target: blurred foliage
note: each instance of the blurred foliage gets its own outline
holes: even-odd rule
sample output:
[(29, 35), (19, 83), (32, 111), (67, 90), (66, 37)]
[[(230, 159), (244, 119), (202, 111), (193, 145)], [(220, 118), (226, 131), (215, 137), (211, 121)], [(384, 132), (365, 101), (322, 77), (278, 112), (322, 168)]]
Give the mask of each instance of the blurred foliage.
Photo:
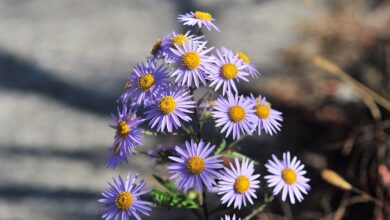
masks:
[[(390, 87), (390, 1), (349, 0), (341, 1), (328, 1), (328, 8), (315, 17), (299, 25), (298, 30), (300, 37), (299, 42), (280, 52), (286, 63), (287, 72), (296, 75), (281, 76), (290, 83), (280, 85), (281, 77), (276, 77), (262, 87), (270, 92), (289, 108), (287, 114), (293, 112), (300, 122), (311, 127), (305, 133), (304, 139), (298, 140), (302, 147), (306, 147), (306, 160), (308, 165), (316, 169), (318, 174), (313, 181), (319, 184), (310, 199), (316, 202), (303, 208), (299, 217), (305, 219), (321, 218), (332, 219), (390, 219), (390, 183), (388, 185), (390, 161), (390, 115), (389, 111)], [(318, 178), (321, 170), (326, 168), (334, 169), (344, 179), (357, 188), (352, 192), (339, 193), (340, 189), (337, 189)], [(313, 8), (320, 1), (311, 1), (310, 4)]]

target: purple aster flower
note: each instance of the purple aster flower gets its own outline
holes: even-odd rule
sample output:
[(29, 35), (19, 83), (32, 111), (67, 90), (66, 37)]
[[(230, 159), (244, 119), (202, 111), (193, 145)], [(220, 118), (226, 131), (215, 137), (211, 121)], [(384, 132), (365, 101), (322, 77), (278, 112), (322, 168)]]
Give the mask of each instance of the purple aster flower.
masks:
[(236, 53), (238, 57), (246, 66), (246, 70), (253, 78), (257, 78), (261, 75), (260, 74), (255, 67), (251, 64), (251, 60), (250, 59), (247, 55), (240, 51), (237, 51)]
[(216, 104), (212, 112), (212, 116), (216, 123), (216, 127), (222, 127), (221, 133), (226, 132), (226, 138), (232, 133), (233, 139), (239, 139), (241, 134), (247, 134), (252, 135), (252, 133), (255, 128), (254, 122), (258, 121), (256, 117), (253, 104), (246, 98), (242, 96), (234, 95), (228, 92), (228, 98), (226, 99), (221, 96), (217, 99)]
[(280, 122), (283, 122), (282, 113), (278, 111), (271, 108), (271, 104), (270, 103), (266, 101), (266, 97), (262, 97), (260, 94), (256, 99), (251, 93), (250, 101), (254, 104), (255, 113), (257, 117), (256, 124), (257, 124), (258, 134), (261, 135), (261, 130), (265, 130), (266, 133), (271, 135), (275, 134), (279, 131), (281, 130), (281, 126)]
[(223, 168), (223, 166), (221, 163), (222, 160), (219, 159), (220, 155), (210, 156), (214, 149), (215, 149), (215, 145), (210, 147), (210, 143), (205, 144), (201, 139), (197, 145), (192, 139), (191, 142), (185, 141), (186, 149), (183, 149), (177, 146), (175, 148), (180, 157), (176, 157), (172, 156), (168, 158), (176, 162), (168, 166), (169, 172), (173, 174), (170, 178), (171, 179), (177, 178), (175, 184), (179, 189), (183, 189), (187, 191), (191, 188), (198, 191), (202, 192), (204, 184), (206, 188), (211, 188), (214, 183), (215, 185), (215, 178), (219, 177), (218, 169)]
[(133, 179), (131, 177), (131, 173), (129, 172), (125, 182), (119, 175), (117, 179), (113, 178), (113, 183), (108, 183), (110, 187), (102, 193), (103, 198), (97, 200), (105, 205), (104, 210), (105, 213), (102, 216), (103, 219), (108, 220), (127, 220), (133, 215), (137, 220), (141, 220), (140, 213), (149, 216), (149, 212), (152, 211), (150, 207), (153, 203), (141, 200), (141, 196), (150, 192), (150, 190), (146, 190), (142, 191), (142, 189), (147, 183), (143, 180), (136, 184), (138, 177), (137, 173)]
[(116, 129), (116, 134), (114, 138), (114, 143), (112, 147), (117, 155), (124, 156), (128, 155), (132, 156), (134, 148), (138, 145), (142, 145), (143, 129), (138, 126), (145, 120), (137, 118), (136, 114), (124, 104), (121, 112), (118, 107), (118, 116), (112, 114), (112, 117), (116, 124), (109, 126)]
[(170, 33), (169, 35), (164, 37), (162, 40), (161, 45), (163, 49), (169, 58), (168, 63), (172, 63), (174, 62), (172, 58), (173, 56), (173, 52), (171, 51), (171, 47), (172, 49), (176, 49), (179, 47), (183, 47), (184, 44), (188, 44), (190, 41), (194, 44), (198, 44), (202, 43), (201, 39), (205, 37), (203, 36), (191, 35), (191, 31), (188, 31), (184, 34), (179, 34), (175, 32)]
[(186, 89), (182, 88), (174, 87), (166, 88), (166, 89), (156, 96), (156, 100), (150, 106), (151, 109), (145, 112), (147, 120), (150, 120), (149, 124), (152, 129), (156, 127), (156, 131), (161, 131), (162, 133), (165, 129), (169, 132), (173, 132), (173, 128), (176, 129), (181, 126), (180, 120), (187, 122), (191, 121), (191, 117), (188, 116), (189, 113), (193, 113), (190, 109), (194, 108), (196, 103), (192, 101), (192, 97)]
[(252, 205), (253, 203), (252, 197), (256, 199), (255, 189), (259, 188), (260, 181), (255, 179), (260, 178), (260, 174), (254, 174), (254, 164), (252, 160), (249, 164), (249, 158), (244, 158), (240, 166), (239, 160), (235, 157), (235, 167), (231, 162), (230, 165), (231, 170), (225, 167), (222, 173), (221, 179), (218, 184), (220, 190), (217, 194), (223, 194), (221, 200), (223, 204), (227, 203), (227, 207), (234, 203), (234, 208), (241, 209), (242, 204), (246, 205), (246, 200), (248, 200)]
[(175, 146), (169, 146), (157, 145), (155, 149), (148, 150), (147, 153), (148, 156), (156, 158), (164, 154), (171, 154), (171, 152), (173, 152), (175, 148)]
[(216, 100), (208, 100), (203, 102), (199, 105), (200, 110), (201, 109), (205, 109), (210, 110), (214, 109), (212, 108), (215, 107), (216, 103)]
[[(234, 213), (232, 217), (228, 216), (230, 215), (226, 215), (223, 217), (221, 217), (221, 220), (236, 220), (236, 217)], [(237, 220), (241, 220), (241, 218), (237, 218)]]
[(208, 31), (210, 31), (212, 27), (213, 28), (218, 31), (219, 31), (218, 27), (213, 24), (214, 19), (213, 18), (211, 14), (207, 12), (197, 11), (193, 12), (190, 12), (183, 15), (179, 15), (178, 20), (184, 24), (185, 25), (192, 26), (196, 26), (196, 25), (200, 28), (202, 28), (204, 26), (206, 27)]
[(215, 86), (215, 92), (222, 86), (222, 94), (224, 95), (228, 92), (233, 92), (238, 93), (237, 88), (235, 84), (235, 81), (239, 82), (239, 78), (247, 82), (248, 82), (247, 76), (249, 76), (249, 73), (245, 72), (247, 65), (242, 62), (238, 57), (238, 56), (231, 51), (224, 48), (217, 50), (217, 55), (214, 61), (215, 65), (208, 73), (208, 78), (211, 82), (209, 87)]
[[(158, 59), (164, 59), (164, 62), (169, 63), (170, 61), (169, 57), (166, 50), (165, 49), (162, 44), (162, 40), (161, 39), (157, 39), (154, 44), (150, 52), (151, 56), (147, 58), (149, 59), (147, 60), (154, 61)], [(165, 36), (164, 36), (163, 40), (167, 37)]]
[(189, 87), (194, 83), (197, 88), (199, 87), (199, 81), (201, 81), (203, 85), (206, 85), (206, 81), (205, 79), (206, 73), (211, 66), (212, 58), (206, 55), (209, 51), (210, 52), (213, 48), (206, 49), (206, 42), (200, 43), (194, 43), (190, 39), (188, 43), (183, 44), (183, 47), (175, 48), (177, 49), (171, 48), (173, 56), (174, 61), (176, 65), (176, 69), (169, 75), (172, 77), (176, 77), (175, 82), (181, 85), (186, 85)]
[(296, 156), (291, 160), (290, 152), (285, 152), (287, 153), (283, 153), (283, 160), (279, 160), (275, 155), (272, 155), (273, 160), (268, 160), (267, 164), (265, 165), (268, 171), (272, 174), (264, 177), (267, 179), (268, 187), (275, 187), (273, 191), (274, 195), (278, 194), (283, 189), (282, 196), (282, 200), (285, 201), (288, 194), (291, 204), (295, 204), (295, 197), (300, 203), (303, 199), (303, 194), (307, 194), (310, 189), (308, 182), (311, 180), (303, 176), (307, 173), (304, 169), (304, 165), (298, 160)]
[(133, 68), (133, 72), (128, 81), (127, 84), (129, 87), (122, 96), (122, 100), (126, 100), (129, 98), (138, 105), (145, 104), (143, 105), (148, 106), (156, 95), (160, 93), (163, 88), (169, 83), (167, 69), (162, 66), (164, 65), (157, 66), (156, 62), (148, 61), (145, 63), (138, 64)]
[(119, 146), (120, 145), (116, 144), (114, 146), (109, 148), (110, 155), (106, 163), (106, 167), (111, 169), (115, 169), (117, 166), (123, 162), (124, 162), (128, 163), (127, 159), (126, 154), (120, 155), (119, 152)]

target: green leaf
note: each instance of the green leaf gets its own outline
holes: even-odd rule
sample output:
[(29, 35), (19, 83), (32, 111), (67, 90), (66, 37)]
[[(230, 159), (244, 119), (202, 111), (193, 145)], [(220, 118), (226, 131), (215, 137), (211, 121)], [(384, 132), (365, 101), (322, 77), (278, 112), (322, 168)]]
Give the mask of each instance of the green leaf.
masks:
[[(245, 158), (249, 158), (249, 157), (245, 155), (235, 151), (229, 150), (228, 149), (227, 153), (230, 157), (237, 158), (240, 160), (244, 159)], [(254, 160), (251, 158), (251, 160), (253, 160), (256, 165), (260, 165), (260, 163), (258, 161)]]
[(195, 209), (199, 208), (199, 206), (196, 201), (185, 196), (177, 192), (164, 191), (156, 190), (158, 189), (153, 189), (150, 194), (152, 196), (152, 200), (157, 206), (164, 207), (171, 207), (182, 208)]

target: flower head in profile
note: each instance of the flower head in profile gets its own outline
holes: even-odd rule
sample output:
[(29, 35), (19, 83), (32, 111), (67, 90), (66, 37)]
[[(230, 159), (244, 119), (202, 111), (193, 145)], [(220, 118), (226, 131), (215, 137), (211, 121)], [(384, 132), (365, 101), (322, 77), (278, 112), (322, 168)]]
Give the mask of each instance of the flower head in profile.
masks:
[(175, 145), (164, 146), (159, 144), (156, 147), (156, 148), (151, 149), (147, 151), (147, 155), (150, 157), (155, 158), (166, 157), (167, 159), (166, 155), (171, 155), (172, 153), (175, 149)]
[(110, 187), (102, 193), (103, 198), (97, 200), (104, 205), (104, 210), (103, 219), (108, 220), (127, 220), (132, 216), (139, 220), (141, 219), (140, 214), (146, 215), (148, 216), (151, 209), (150, 207), (152, 203), (142, 200), (141, 196), (145, 194), (149, 193), (150, 190), (141, 190), (147, 183), (143, 180), (136, 184), (138, 177), (137, 173), (132, 180), (131, 175), (129, 172), (125, 182), (119, 175), (117, 179), (113, 178), (113, 182), (108, 184)]
[(138, 105), (144, 104), (142, 105), (148, 106), (153, 100), (156, 95), (161, 92), (162, 89), (167, 86), (169, 82), (167, 69), (162, 65), (158, 66), (155, 62), (151, 61), (146, 61), (148, 62), (138, 64), (133, 68), (133, 72), (130, 77), (127, 83), (128, 87), (125, 92), (122, 96), (122, 99), (125, 101), (130, 98)]
[(108, 147), (109, 153), (109, 157), (106, 163), (106, 167), (112, 169), (114, 169), (123, 162), (124, 162), (128, 163), (127, 159), (127, 155), (125, 154), (120, 155), (119, 152), (119, 146), (120, 145), (116, 144), (115, 145), (109, 148)]
[(200, 109), (207, 110), (211, 111), (216, 105), (216, 100), (207, 100), (203, 101), (202, 103), (200, 103), (199, 107)]
[[(151, 56), (148, 57), (148, 60), (153, 61), (160, 59), (163, 59), (165, 63), (166, 61), (168, 64), (170, 60), (166, 50), (163, 46), (162, 41), (161, 39), (157, 39), (154, 43), (152, 48), (150, 52)], [(163, 39), (166, 38), (165, 36)]]
[(157, 95), (154, 102), (150, 106), (150, 110), (145, 112), (146, 116), (146, 120), (150, 120), (149, 125), (157, 131), (163, 132), (165, 130), (171, 132), (181, 126), (181, 121), (189, 122), (192, 118), (187, 114), (193, 113), (190, 109), (194, 108), (196, 103), (192, 99), (192, 97), (186, 89), (173, 86), (164, 89), (161, 93)]
[(182, 47), (178, 48), (171, 48), (172, 53), (174, 62), (176, 66), (175, 70), (169, 75), (172, 77), (176, 77), (175, 82), (181, 85), (185, 85), (189, 87), (194, 84), (197, 89), (199, 86), (200, 82), (204, 85), (206, 85), (206, 81), (205, 79), (206, 73), (211, 66), (211, 57), (207, 56), (207, 53), (211, 51), (213, 48), (206, 49), (206, 42), (200, 43), (195, 43), (190, 40), (189, 43), (185, 43)]
[(238, 57), (238, 56), (231, 51), (224, 48), (217, 50), (217, 55), (214, 61), (214, 68), (210, 69), (209, 73), (207, 78), (211, 81), (210, 86), (211, 87), (215, 86), (215, 91), (222, 87), (222, 94), (234, 92), (237, 93), (238, 91), (235, 83), (240, 81), (240, 79), (248, 82), (247, 76), (250, 74), (245, 71), (247, 65), (242, 62)]
[(282, 113), (278, 111), (271, 108), (271, 104), (266, 100), (266, 97), (262, 97), (261, 95), (255, 98), (252, 94), (250, 98), (249, 98), (254, 105), (255, 113), (257, 117), (256, 123), (257, 125), (258, 134), (261, 135), (261, 131), (264, 130), (267, 134), (271, 135), (275, 134), (281, 130), (281, 124), (279, 124), (283, 121), (282, 114)]
[(138, 145), (142, 145), (143, 129), (138, 126), (145, 120), (137, 117), (135, 113), (124, 104), (122, 110), (118, 109), (118, 115), (112, 114), (112, 117), (115, 123), (115, 124), (109, 126), (117, 130), (114, 139), (114, 143), (112, 147), (114, 154), (119, 155), (123, 157), (127, 155), (132, 156), (134, 148)]
[(178, 20), (184, 24), (185, 25), (192, 26), (196, 26), (196, 24), (199, 28), (206, 27), (209, 32), (212, 28), (213, 28), (218, 31), (219, 31), (218, 27), (214, 25), (213, 21), (215, 20), (211, 14), (211, 13), (200, 11), (196, 11), (194, 12), (190, 12), (183, 15), (179, 15)]
[(232, 217), (228, 216), (230, 215), (226, 215), (223, 217), (221, 217), (221, 220), (240, 220), (242, 219), (240, 218), (235, 219), (237, 218), (236, 217), (234, 213)]
[(237, 51), (236, 53), (238, 57), (246, 66), (246, 70), (250, 75), (250, 76), (254, 78), (258, 78), (260, 75), (260, 74), (257, 70), (252, 64), (250, 59), (247, 55), (240, 51)]
[(201, 139), (199, 143), (195, 143), (194, 140), (189, 141), (185, 142), (186, 149), (176, 146), (176, 150), (179, 155), (179, 157), (174, 156), (168, 157), (175, 162), (168, 166), (169, 172), (172, 173), (171, 179), (177, 178), (175, 183), (178, 188), (187, 191), (192, 188), (201, 192), (203, 191), (203, 184), (207, 188), (211, 188), (215, 183), (215, 179), (219, 177), (218, 169), (220, 169), (224, 166), (221, 163), (222, 160), (219, 159), (220, 155), (210, 156), (214, 149), (216, 145), (210, 146), (210, 143), (204, 143)]
[(254, 112), (253, 104), (246, 98), (242, 96), (234, 95), (228, 92), (228, 97), (227, 99), (221, 96), (217, 99), (216, 104), (212, 112), (212, 116), (216, 123), (216, 127), (222, 127), (221, 133), (226, 132), (226, 137), (232, 134), (234, 140), (240, 138), (241, 134), (247, 134), (251, 135), (255, 127), (254, 121), (255, 123), (257, 119)]
[(252, 198), (257, 198), (255, 193), (255, 189), (259, 188), (260, 181), (256, 179), (260, 178), (260, 174), (254, 174), (254, 164), (252, 160), (250, 163), (248, 158), (243, 158), (241, 165), (237, 158), (235, 158), (235, 166), (230, 163), (230, 169), (225, 167), (221, 179), (218, 184), (219, 190), (218, 194), (223, 195), (221, 199), (222, 203), (223, 204), (227, 203), (227, 207), (234, 203), (234, 208), (241, 209), (242, 204), (246, 207), (246, 200), (253, 204)]
[(309, 184), (308, 186), (309, 179), (303, 176), (307, 173), (304, 169), (304, 165), (295, 157), (291, 160), (290, 152), (285, 152), (287, 153), (283, 153), (283, 160), (280, 160), (273, 155), (272, 154), (273, 160), (268, 160), (267, 164), (265, 165), (267, 169), (271, 174), (271, 175), (264, 176), (270, 188), (274, 187), (273, 194), (275, 195), (282, 191), (282, 200), (285, 201), (288, 195), (291, 203), (294, 204), (296, 199), (300, 202), (304, 199), (302, 194), (306, 194), (310, 188)]
[(204, 36), (200, 36), (194, 35), (191, 34), (191, 31), (188, 31), (184, 34), (179, 34), (175, 32), (173, 32), (169, 34), (162, 39), (161, 45), (163, 49), (169, 58), (167, 62), (172, 64), (173, 60), (172, 59), (173, 53), (170, 49), (174, 49), (183, 48), (183, 44), (187, 44), (191, 41), (194, 44), (198, 44), (202, 43), (201, 39), (205, 37)]

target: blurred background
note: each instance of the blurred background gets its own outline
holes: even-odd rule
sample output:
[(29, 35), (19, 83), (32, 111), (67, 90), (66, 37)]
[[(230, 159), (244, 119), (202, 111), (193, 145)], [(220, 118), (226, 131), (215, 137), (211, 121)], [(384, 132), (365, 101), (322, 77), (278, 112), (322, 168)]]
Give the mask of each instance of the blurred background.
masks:
[[(99, 219), (101, 214), (97, 200), (111, 177), (125, 174), (128, 170), (141, 172), (151, 188), (157, 185), (150, 175), (152, 170), (167, 177), (165, 168), (142, 156), (134, 157), (129, 163), (113, 171), (105, 168), (107, 149), (113, 141), (114, 130), (108, 127), (111, 121), (110, 113), (114, 111), (125, 81), (133, 65), (147, 57), (154, 41), (172, 30), (179, 31), (185, 30), (176, 21), (177, 15), (193, 10), (211, 11), (221, 32), (207, 33), (211, 43), (217, 47), (225, 46), (233, 50), (240, 50), (249, 55), (262, 74), (261, 78), (250, 83), (241, 83), (242, 93), (252, 92), (267, 95), (275, 108), (283, 112), (285, 119), (281, 133), (273, 137), (265, 136), (248, 138), (242, 151), (262, 162), (273, 153), (279, 155), (286, 150), (298, 155), (307, 166), (313, 189), (301, 205), (281, 205), (277, 198), (259, 215), (258, 219), (365, 219), (390, 219), (389, 197), (390, 185), (389, 129), (390, 67), (390, 4), (384, 0), (206, 0), (25, 0), (0, 0), (0, 220), (45, 219)], [(322, 180), (320, 171), (325, 168), (333, 169), (354, 186), (376, 198), (376, 203), (368, 201), (366, 197), (338, 189)], [(149, 219), (158, 219), (163, 215), (168, 219), (192, 219), (191, 212), (180, 210), (155, 209)], [(177, 144), (177, 139), (145, 139), (144, 149), (154, 149), (157, 144)], [(243, 210), (242, 214), (248, 214), (249, 210)]]

